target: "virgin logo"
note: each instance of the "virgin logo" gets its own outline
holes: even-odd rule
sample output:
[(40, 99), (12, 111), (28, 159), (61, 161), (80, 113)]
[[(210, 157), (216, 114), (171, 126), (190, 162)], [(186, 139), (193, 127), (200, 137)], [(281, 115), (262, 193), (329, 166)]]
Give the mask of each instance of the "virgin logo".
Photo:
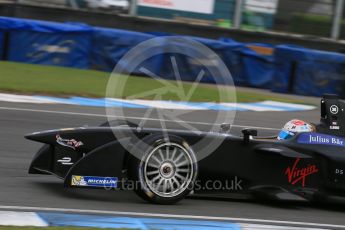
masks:
[(308, 165), (307, 167), (299, 168), (298, 169), (298, 164), (300, 160), (300, 158), (297, 158), (292, 167), (288, 167), (285, 172), (286, 176), (287, 175), (289, 183), (290, 183), (293, 185), (301, 181), (302, 187), (305, 187), (305, 181), (308, 176), (314, 174), (318, 172), (320, 170), (315, 166), (317, 165)]

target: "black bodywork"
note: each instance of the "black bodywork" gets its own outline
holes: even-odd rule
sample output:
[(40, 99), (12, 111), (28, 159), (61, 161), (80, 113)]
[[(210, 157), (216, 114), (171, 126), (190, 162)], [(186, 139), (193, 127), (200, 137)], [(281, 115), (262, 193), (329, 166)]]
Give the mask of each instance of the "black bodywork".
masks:
[[(243, 136), (239, 137), (223, 133), (208, 133), (196, 134), (189, 132), (170, 129), (169, 134), (179, 136), (191, 145), (206, 135), (213, 138), (225, 138), (221, 145), (212, 154), (198, 162), (198, 185), (194, 192), (235, 192), (273, 199), (296, 199), (311, 200), (321, 198), (338, 198), (345, 197), (345, 130), (345, 102), (335, 96), (327, 95), (321, 101), (321, 122), (316, 126), (316, 133), (302, 133), (288, 140), (278, 140), (274, 138), (256, 137), (256, 130), (243, 130)], [(99, 127), (63, 129), (34, 133), (26, 136), (27, 139), (45, 143), (34, 158), (29, 170), (30, 174), (53, 174), (64, 180), (65, 187), (71, 187), (71, 175), (78, 175), (108, 177), (116, 177), (125, 184), (128, 154), (126, 148), (123, 147), (123, 143), (133, 144), (130, 139), (117, 140), (112, 132), (135, 132), (139, 138), (163, 132), (159, 129), (131, 127), (126, 126), (110, 127)], [(220, 184), (227, 184), (226, 188), (218, 188)], [(212, 186), (216, 180), (218, 187)], [(240, 185), (230, 184), (234, 182)]]

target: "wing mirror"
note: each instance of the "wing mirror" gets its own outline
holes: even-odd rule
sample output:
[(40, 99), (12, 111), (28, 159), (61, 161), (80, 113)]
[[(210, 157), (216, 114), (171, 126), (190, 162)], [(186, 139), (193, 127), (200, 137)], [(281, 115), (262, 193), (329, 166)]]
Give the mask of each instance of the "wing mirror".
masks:
[(226, 133), (230, 131), (231, 127), (231, 124), (227, 123), (223, 123), (220, 125), (221, 131)]
[(250, 137), (251, 136), (257, 136), (258, 132), (256, 129), (252, 129), (248, 128), (249, 129), (244, 129), (242, 130), (243, 138), (244, 143), (249, 143)]

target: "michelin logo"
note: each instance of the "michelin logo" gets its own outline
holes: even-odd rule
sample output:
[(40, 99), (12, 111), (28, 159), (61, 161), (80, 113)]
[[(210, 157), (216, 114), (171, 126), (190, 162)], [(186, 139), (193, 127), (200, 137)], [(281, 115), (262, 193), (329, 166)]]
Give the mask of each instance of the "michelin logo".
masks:
[(77, 176), (73, 175), (72, 177), (71, 184), (72, 186), (87, 187), (95, 187), (112, 188), (116, 188), (117, 186), (117, 184), (118, 178), (112, 177), (106, 177), (86, 176)]

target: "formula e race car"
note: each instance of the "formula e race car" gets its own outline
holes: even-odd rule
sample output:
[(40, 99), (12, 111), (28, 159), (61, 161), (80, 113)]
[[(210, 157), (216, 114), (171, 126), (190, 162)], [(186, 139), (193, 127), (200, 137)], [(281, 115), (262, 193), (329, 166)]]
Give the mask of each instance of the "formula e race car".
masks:
[[(63, 179), (65, 187), (120, 189), (134, 190), (139, 196), (150, 202), (161, 204), (171, 204), (183, 199), (186, 195), (235, 192), (254, 197), (279, 200), (301, 200), (308, 201), (345, 198), (345, 118), (344, 114), (345, 102), (334, 95), (325, 95), (321, 101), (321, 122), (315, 126), (315, 132), (303, 132), (285, 140), (279, 140), (275, 137), (257, 137), (257, 129), (243, 129), (241, 137), (231, 135), (225, 125), (221, 125), (219, 133), (213, 132), (206, 132), (198, 133), (181, 130), (169, 130), (168, 134), (164, 134), (161, 129), (149, 128), (143, 128), (129, 122), (123, 121), (108, 122), (98, 127), (85, 127), (55, 130), (33, 133), (25, 137), (31, 140), (41, 142), (45, 144), (38, 152), (34, 158), (29, 169), (29, 174), (51, 174)], [(215, 140), (222, 138), (220, 145), (209, 155), (205, 157), (200, 157), (199, 152), (193, 148), (193, 144), (205, 136)]]

